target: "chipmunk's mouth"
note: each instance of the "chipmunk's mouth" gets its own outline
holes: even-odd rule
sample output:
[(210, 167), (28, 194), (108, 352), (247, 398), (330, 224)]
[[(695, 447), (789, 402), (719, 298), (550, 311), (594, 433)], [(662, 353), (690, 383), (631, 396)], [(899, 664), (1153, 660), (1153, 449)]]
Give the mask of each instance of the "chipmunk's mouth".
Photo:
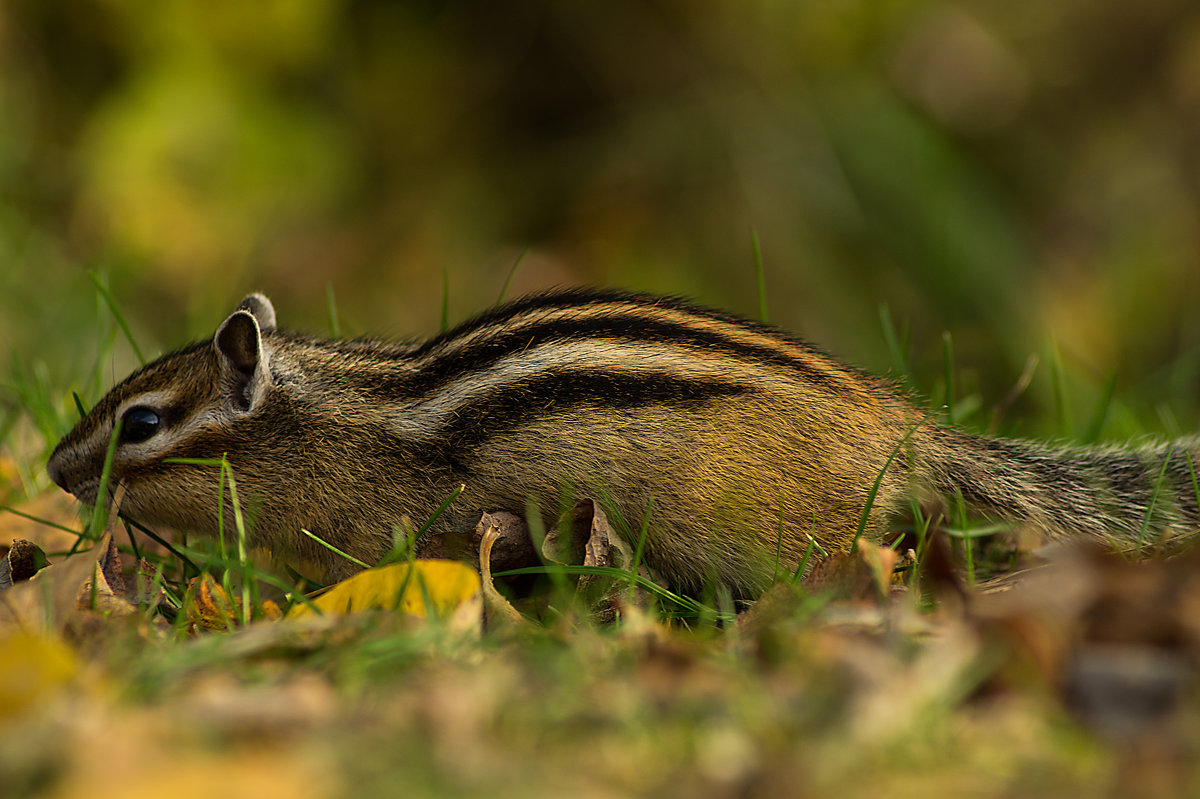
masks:
[(97, 499), (99, 487), (99, 479), (94, 479), (72, 485), (65, 485), (62, 483), (58, 483), (63, 490), (72, 495), (78, 500), (85, 505), (94, 506)]
[(85, 477), (81, 479), (70, 467), (70, 460), (61, 449), (56, 449), (47, 464), (47, 473), (53, 482), (65, 491), (72, 495), (85, 504), (94, 505), (96, 501), (100, 482), (100, 477)]

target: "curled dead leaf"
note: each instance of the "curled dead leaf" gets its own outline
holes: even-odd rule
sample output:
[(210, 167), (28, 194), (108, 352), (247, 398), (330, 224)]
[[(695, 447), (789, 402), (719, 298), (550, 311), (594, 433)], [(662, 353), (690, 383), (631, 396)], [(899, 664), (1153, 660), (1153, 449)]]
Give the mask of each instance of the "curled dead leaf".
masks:
[(190, 623), (201, 629), (217, 631), (233, 629), (237, 624), (237, 604), (211, 574), (206, 573), (191, 580), (188, 584), (184, 605), (184, 611)]
[(528, 539), (528, 531), (523, 522), (512, 514), (504, 513), (484, 513), (476, 527), (476, 532), (480, 540), (480, 552), (479, 561), (484, 614), (485, 623), (491, 628), (499, 626), (525, 626), (529, 623), (504, 596), (496, 590), (492, 576), (492, 558), (493, 550), (497, 542), (514, 534), (513, 525), (519, 523), (524, 535)]
[[(542, 546), (543, 555), (547, 560), (563, 564), (630, 572), (636, 568), (639, 576), (666, 587), (643, 563), (636, 563), (636, 557), (625, 540), (614, 532), (600, 503), (590, 498), (577, 502), (548, 535)], [(588, 596), (588, 601), (597, 619), (602, 622), (615, 621), (617, 617), (627, 615), (635, 605), (645, 607), (649, 604), (648, 596), (641, 587), (630, 590), (629, 582), (615, 573), (611, 576), (596, 574), (581, 574), (575, 582), (579, 592)]]
[(36, 544), (26, 539), (17, 538), (13, 541), (4, 557), (0, 562), (0, 590), (30, 579), (41, 569), (48, 565), (47, 557), (41, 548)]
[[(632, 568), (634, 558), (625, 542), (612, 531), (606, 515), (599, 503), (593, 500), (580, 500), (547, 535), (542, 546), (542, 554), (547, 560), (564, 564), (594, 567)], [(583, 575), (580, 579), (581, 586), (586, 586), (595, 575)]]
[(475, 539), (478, 543), (481, 563), (483, 561), (484, 533), (491, 533), (486, 560), (493, 570), (502, 571), (536, 565), (540, 562), (537, 556), (528, 527), (524, 520), (516, 515), (503, 510), (490, 513), (484, 513), (475, 529)]
[(833, 553), (819, 562), (801, 582), (810, 591), (831, 592), (836, 599), (865, 601), (877, 601), (885, 599), (891, 592), (893, 571), (900, 555), (888, 547), (881, 546), (861, 539), (854, 551)]
[[(76, 614), (90, 607), (88, 603), (95, 595), (116, 596), (105, 592), (103, 585), (108, 584), (100, 561), (111, 553), (111, 540), (106, 536), (97, 546), (42, 569), (32, 578), (0, 592), (0, 632), (10, 626), (29, 631), (62, 632)], [(93, 589), (93, 577), (98, 577), (95, 584)]]
[(495, 527), (498, 535), (492, 543), (490, 562), (494, 570), (503, 571), (539, 565), (540, 561), (525, 522), (517, 515), (503, 511), (482, 514), (488, 519), (487, 525), (477, 524), (473, 530), (468, 532), (441, 532), (424, 536), (414, 544), (414, 553), (417, 560), (444, 559), (471, 562), (477, 561), (481, 550), (483, 534), (487, 527)]

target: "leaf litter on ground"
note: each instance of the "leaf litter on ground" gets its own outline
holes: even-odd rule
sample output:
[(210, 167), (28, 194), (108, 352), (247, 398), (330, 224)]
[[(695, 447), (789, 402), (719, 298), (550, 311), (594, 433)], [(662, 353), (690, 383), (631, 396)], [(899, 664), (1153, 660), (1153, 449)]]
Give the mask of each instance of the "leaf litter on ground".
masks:
[[(1068, 785), (1167, 794), (1196, 787), (1196, 659), (1200, 650), (1200, 571), (1194, 555), (1145, 562), (1086, 547), (1062, 548), (1025, 573), (970, 587), (949, 568), (949, 546), (933, 541), (919, 570), (903, 571), (906, 555), (863, 541), (855, 552), (831, 556), (800, 580), (783, 580), (732, 623), (674, 622), (621, 572), (636, 561), (596, 503), (578, 503), (541, 544), (541, 557), (519, 540), (529, 532), (518, 517), (484, 518), (473, 535), (484, 579), (459, 564), (418, 559), (368, 571), (314, 600), (325, 616), (295, 606), (286, 619), (234, 626), (233, 603), (210, 576), (188, 601), (208, 606), (214, 620), (181, 639), (164, 624), (122, 623), (154, 616), (153, 578), (125, 579), (111, 537), (0, 592), (0, 678), (7, 686), (34, 686), (0, 718), (0, 743), (14, 741), (40, 724), (65, 740), (86, 739), (99, 718), (116, 729), (144, 723), (158, 730), (147, 763), (175, 748), (183, 760), (240, 775), (261, 748), (287, 753), (262, 759), (262, 768), (292, 768), (281, 784), (306, 771), (304, 760), (289, 755), (321, 748), (333, 774), (317, 781), (331, 797), (356, 786), (407, 787), (415, 794), (547, 795), (584, 782), (593, 795), (807, 792), (859, 795), (896, 792), (910, 782), (990, 795), (1050, 795)], [(494, 553), (502, 540), (509, 570), (562, 569), (583, 607), (565, 627), (526, 614), (494, 585)], [(53, 783), (71, 796), (97, 758), (76, 757), (55, 765)], [(17, 781), (44, 779), (45, 756), (14, 764), (0, 757)], [(98, 673), (127, 700), (78, 688)], [(457, 612), (475, 632), (467, 640), (444, 620)], [(515, 638), (494, 622), (497, 606), (522, 632)], [(388, 762), (375, 762), (372, 746), (391, 752)], [(110, 645), (88, 646), (83, 635)]]

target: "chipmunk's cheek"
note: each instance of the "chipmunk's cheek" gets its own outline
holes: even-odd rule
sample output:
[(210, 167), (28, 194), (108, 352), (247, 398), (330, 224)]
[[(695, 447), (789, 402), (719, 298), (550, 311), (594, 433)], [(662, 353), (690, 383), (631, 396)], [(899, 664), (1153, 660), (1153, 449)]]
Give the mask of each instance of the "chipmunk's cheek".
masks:
[(178, 514), (172, 506), (170, 499), (153, 490), (147, 490), (146, 486), (136, 484), (129, 484), (121, 506), (121, 515), (140, 524), (151, 526), (165, 525), (178, 528), (177, 518)]
[(166, 527), (179, 532), (209, 532), (215, 528), (216, 488), (204, 487), (205, 491), (193, 491), (173, 478), (169, 473), (143, 472), (136, 479), (132, 478), (126, 483), (126, 492), (122, 506), (122, 515), (148, 526)]

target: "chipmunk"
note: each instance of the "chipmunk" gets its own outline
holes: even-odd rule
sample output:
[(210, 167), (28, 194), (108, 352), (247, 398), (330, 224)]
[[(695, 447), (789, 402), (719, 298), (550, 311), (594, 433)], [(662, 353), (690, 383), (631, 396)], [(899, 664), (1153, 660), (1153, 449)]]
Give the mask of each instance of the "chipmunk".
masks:
[(247, 296), (210, 339), (189, 345), (140, 368), (110, 391), (56, 447), (47, 467), (52, 480), (86, 504), (95, 504), (113, 428), (120, 422), (109, 486), (124, 485), (123, 516), (184, 531), (215, 532), (222, 489), (216, 468), (178, 459), (227, 459), (251, 522), (250, 542), (282, 557), (317, 562), (335, 579), (358, 569), (301, 532), (307, 530), (363, 562), (374, 563), (389, 551), (401, 520), (425, 521), (460, 485), (466, 488), (434, 522), (433, 531), (471, 530), (483, 511), (540, 509), (545, 524), (554, 523), (564, 491), (608, 502), (637, 537), (645, 519), (644, 562), (682, 591), (722, 584), (739, 597), (753, 597), (769, 586), (780, 564), (793, 569), (815, 545), (827, 553), (848, 548), (865, 518), (865, 535), (880, 537), (911, 496), (958, 495), (986, 515), (1022, 521), (1055, 535), (1104, 535), (1135, 542), (1149, 524), (1148, 538), (1195, 532), (1200, 522), (1192, 463), (1200, 460), (1200, 442), (1194, 439), (1134, 448), (1066, 448), (975, 436), (934, 422), (887, 382), (853, 368), (776, 328), (660, 296), (580, 289), (529, 296), (492, 310), (421, 344), (324, 339), (279, 329), (273, 305), (261, 293)]

